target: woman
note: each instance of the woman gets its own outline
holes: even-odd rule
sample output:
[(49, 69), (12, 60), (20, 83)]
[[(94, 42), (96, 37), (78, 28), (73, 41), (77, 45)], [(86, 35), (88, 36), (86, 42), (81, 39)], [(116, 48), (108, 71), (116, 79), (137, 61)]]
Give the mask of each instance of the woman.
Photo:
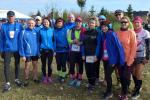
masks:
[(128, 17), (126, 16), (125, 16), (121, 18), (121, 27), (119, 31), (118, 30), (117, 35), (120, 41), (123, 46), (125, 53), (125, 65), (123, 67), (119, 67), (121, 68), (119, 71), (120, 76), (120, 80), (122, 88), (120, 99), (123, 100), (127, 100), (128, 98), (127, 93), (128, 95), (128, 89), (130, 84), (131, 70), (131, 65), (133, 64), (136, 52), (137, 43), (136, 40), (136, 35), (134, 31), (129, 29), (130, 21)]
[(99, 35), (100, 35), (96, 29), (96, 22), (95, 18), (90, 18), (89, 23), (89, 29), (85, 32), (83, 41), (82, 54), (82, 59), (85, 60), (85, 67), (86, 73), (88, 80), (88, 88), (91, 92), (93, 90), (95, 86), (96, 76), (96, 62), (99, 55), (99, 51), (100, 41)]
[(65, 81), (66, 71), (66, 63), (68, 55), (69, 47), (67, 39), (67, 29), (68, 28), (64, 27), (64, 20), (62, 18), (58, 18), (56, 21), (55, 25), (54, 34), (54, 49), (56, 53), (56, 60), (58, 73), (59, 79), (60, 82), (64, 82)]
[(143, 29), (142, 23), (143, 21), (141, 17), (137, 16), (138, 17), (135, 17), (133, 22), (134, 28), (135, 34), (136, 32), (137, 40), (137, 47), (135, 60), (133, 66), (133, 70), (132, 74), (134, 82), (135, 85), (134, 90), (132, 94), (132, 99), (138, 99), (140, 96), (140, 91), (142, 84), (142, 74), (144, 67), (144, 65), (148, 62), (150, 53), (149, 47), (150, 45), (150, 34), (147, 30)]
[(103, 96), (104, 99), (108, 99), (112, 97), (113, 96), (112, 89), (112, 77), (111, 77), (113, 72), (115, 68), (115, 65), (120, 65), (120, 66), (124, 65), (125, 61), (124, 49), (123, 48), (115, 32), (110, 30), (110, 26), (109, 28), (110, 22), (108, 21), (105, 21), (101, 22), (102, 35), (101, 42), (102, 40), (101, 47), (103, 47), (101, 51), (100, 49), (100, 54), (102, 54), (102, 57), (101, 57), (103, 61), (104, 65), (105, 78), (107, 83), (107, 87), (106, 91)]
[[(51, 66), (53, 58), (53, 29), (51, 28), (51, 24), (48, 18), (44, 18), (43, 21), (43, 27), (40, 31), (40, 35), (39, 33), (40, 39), (40, 48), (41, 56), (42, 68), (43, 78), (42, 82), (45, 84), (47, 84), (52, 83), (51, 74), (52, 74), (52, 70)], [(46, 76), (46, 64), (47, 62), (48, 69), (48, 73)]]

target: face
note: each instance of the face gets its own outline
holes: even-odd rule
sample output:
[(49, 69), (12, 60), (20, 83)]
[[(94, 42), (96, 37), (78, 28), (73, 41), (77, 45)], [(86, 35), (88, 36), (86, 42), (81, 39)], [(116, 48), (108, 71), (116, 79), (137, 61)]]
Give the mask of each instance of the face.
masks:
[(96, 22), (97, 21), (93, 20), (89, 22), (89, 27), (90, 29), (94, 29), (96, 26)]
[(121, 19), (121, 28), (124, 29), (128, 29), (129, 27), (129, 23), (127, 19)]
[(71, 22), (75, 22), (75, 18), (73, 17), (69, 17), (69, 21)]
[(50, 24), (48, 20), (46, 19), (43, 20), (43, 25), (48, 28), (49, 26), (50, 28)]
[(104, 25), (101, 26), (103, 32), (106, 33), (108, 31), (108, 27)]
[(56, 26), (59, 28), (63, 27), (63, 22), (59, 21), (61, 22), (57, 22)]
[(82, 22), (76, 22), (78, 28), (79, 26), (79, 29), (82, 25)]
[(34, 20), (29, 20), (28, 22), (28, 26), (31, 30), (32, 29), (35, 27), (35, 23)]
[(121, 18), (125, 15), (123, 13), (119, 13), (115, 15), (117, 20), (120, 21), (121, 21)]
[(141, 28), (142, 26), (141, 22), (136, 21), (135, 23), (134, 21), (134, 28), (137, 29)]
[(8, 19), (9, 23), (14, 23), (15, 21), (15, 16), (8, 16)]
[(41, 25), (42, 24), (42, 20), (36, 19), (36, 25)]

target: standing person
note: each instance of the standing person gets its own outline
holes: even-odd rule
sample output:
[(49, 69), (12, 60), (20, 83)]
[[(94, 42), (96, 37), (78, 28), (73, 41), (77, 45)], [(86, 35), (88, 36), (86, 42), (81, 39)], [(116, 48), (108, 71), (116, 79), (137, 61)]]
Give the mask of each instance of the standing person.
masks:
[(35, 23), (35, 28), (38, 33), (42, 27), (43, 28), (42, 22), (42, 18), (40, 16), (36, 16), (35, 19), (36, 25)]
[[(119, 9), (115, 11), (115, 15), (117, 22), (116, 20), (114, 24), (113, 22), (113, 29), (116, 33), (120, 28), (121, 26), (120, 22), (122, 18), (123, 16), (124, 18), (124, 12), (121, 10)], [(132, 29), (133, 31), (133, 25), (130, 20), (129, 25), (129, 29)]]
[(64, 20), (62, 18), (58, 18), (56, 21), (55, 25), (54, 34), (54, 49), (56, 53), (56, 58), (57, 68), (59, 79), (59, 81), (63, 83), (65, 81), (66, 73), (66, 63), (68, 55), (69, 47), (67, 39), (67, 29), (64, 25)]
[(15, 59), (15, 83), (17, 86), (21, 86), (22, 84), (19, 79), (19, 75), (20, 63), (20, 57), (18, 47), (19, 41), (18, 41), (21, 30), (22, 32), (22, 27), (20, 23), (15, 22), (15, 13), (12, 11), (8, 11), (7, 14), (8, 22), (3, 24), (1, 28), (0, 41), (0, 52), (1, 52), (4, 59), (4, 74), (6, 83), (5, 84), (3, 88), (4, 93), (5, 91), (9, 91), (11, 89), (10, 82), (10, 67), (11, 57), (13, 56)]
[[(45, 84), (47, 84), (52, 83), (51, 74), (52, 74), (52, 70), (51, 66), (53, 59), (53, 50), (54, 50), (53, 46), (54, 38), (53, 40), (54, 36), (53, 38), (54, 33), (53, 35), (54, 31), (52, 27), (51, 26), (51, 22), (47, 19), (49, 18), (44, 18), (43, 21), (43, 27), (40, 31), (40, 35), (39, 33), (40, 39), (39, 38), (40, 42), (40, 48), (41, 56), (42, 68), (43, 78), (42, 82)], [(48, 70), (48, 74), (46, 74), (46, 64), (47, 62)]]
[(122, 68), (119, 70), (120, 78), (121, 85), (122, 87), (120, 99), (123, 100), (127, 100), (128, 98), (127, 93), (128, 95), (128, 90), (130, 83), (131, 79), (130, 81), (131, 75), (131, 65), (133, 64), (136, 53), (137, 44), (136, 39), (136, 35), (134, 31), (129, 29), (130, 20), (129, 19), (127, 16), (124, 16), (121, 20), (121, 26), (120, 30), (117, 33), (117, 35), (123, 46), (125, 53), (125, 62), (126, 62), (124, 66), (119, 68)]
[[(101, 47), (103, 47), (100, 54), (102, 54), (102, 57), (101, 57), (103, 61), (104, 67), (105, 79), (107, 83), (107, 88), (105, 92), (104, 93), (103, 98), (107, 100), (107, 99), (112, 98), (113, 95), (112, 90), (112, 77), (111, 77), (113, 72), (115, 68), (115, 65), (119, 65), (121, 66), (124, 65), (125, 61), (125, 58), (123, 46), (121, 44), (115, 32), (110, 30), (110, 22), (108, 21), (103, 21), (102, 23), (101, 21), (102, 36), (102, 40), (101, 38), (102, 44), (101, 42)], [(118, 67), (120, 66), (118, 66), (116, 66)]]
[(85, 60), (85, 67), (86, 73), (88, 80), (88, 88), (91, 92), (93, 90), (95, 86), (96, 76), (96, 63), (99, 53), (100, 40), (98, 32), (96, 29), (96, 20), (94, 18), (90, 18), (89, 23), (89, 29), (85, 32), (83, 41), (82, 54), (82, 59)]
[[(83, 64), (82, 59), (81, 48), (83, 35), (85, 31), (85, 28), (82, 27), (82, 21), (81, 17), (77, 17), (76, 20), (76, 26), (69, 31), (68, 36), (68, 42), (70, 46), (70, 73), (69, 71), (71, 80), (69, 83), (69, 85), (74, 86), (75, 86), (79, 87), (81, 83), (83, 71)], [(75, 64), (78, 64), (78, 66), (77, 65), (76, 67), (79, 67), (76, 69), (78, 69), (76, 75), (75, 74), (75, 69)]]
[(145, 24), (144, 29), (148, 30), (150, 33), (150, 14), (148, 20), (147, 18), (147, 23)]
[(143, 21), (141, 17), (137, 16), (138, 17), (135, 17), (133, 22), (134, 24), (133, 23), (134, 27), (134, 31), (136, 32), (137, 40), (137, 47), (135, 60), (132, 69), (133, 67), (133, 71), (132, 74), (135, 86), (133, 91), (132, 98), (133, 100), (134, 98), (134, 100), (139, 98), (140, 96), (140, 91), (142, 84), (142, 74), (144, 67), (145, 64), (148, 63), (149, 58), (150, 54), (150, 47), (149, 49), (150, 43), (150, 34), (147, 30), (143, 29), (142, 23)]
[(70, 30), (71, 29), (76, 26), (75, 19), (75, 18), (74, 14), (69, 14), (67, 23), (65, 25), (66, 28)]
[(27, 25), (28, 23), (28, 27), (24, 30), (22, 32), (20, 38), (20, 49), (19, 47), (20, 51), (19, 49), (20, 54), (22, 57), (22, 59), (25, 63), (25, 67), (24, 71), (25, 75), (25, 81), (24, 85), (27, 86), (29, 83), (29, 75), (30, 67), (30, 63), (32, 60), (33, 72), (33, 80), (35, 83), (39, 83), (38, 77), (37, 73), (38, 75), (38, 66), (39, 50), (38, 34), (37, 31), (35, 29), (35, 24), (34, 20), (30, 19), (29, 21), (28, 19)]

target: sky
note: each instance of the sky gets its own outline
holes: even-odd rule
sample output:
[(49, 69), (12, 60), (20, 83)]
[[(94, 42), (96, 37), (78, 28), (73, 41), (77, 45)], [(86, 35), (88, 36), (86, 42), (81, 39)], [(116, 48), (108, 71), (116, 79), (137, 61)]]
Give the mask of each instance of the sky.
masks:
[[(46, 9), (50, 10), (53, 7), (57, 9), (57, 10), (62, 12), (62, 11), (66, 9), (67, 11), (71, 11), (75, 10), (76, 11), (80, 11), (80, 9), (77, 4), (77, 1), (75, 0), (0, 0), (0, 9), (8, 10), (12, 10), (12, 9), (28, 15), (32, 13), (36, 13), (38, 9), (39, 10), (43, 13), (41, 14), (45, 14), (47, 13)], [(144, 10), (149, 11), (150, 11), (150, 5), (149, 7), (150, 0), (86, 0), (86, 4), (84, 8), (85, 11), (89, 11), (91, 8), (91, 6), (94, 6), (95, 11), (99, 12), (101, 9), (103, 7), (108, 10), (111, 11), (115, 11), (113, 10), (120, 9), (126, 11), (126, 8), (127, 10), (129, 4), (131, 4), (133, 8), (133, 10), (140, 11)]]

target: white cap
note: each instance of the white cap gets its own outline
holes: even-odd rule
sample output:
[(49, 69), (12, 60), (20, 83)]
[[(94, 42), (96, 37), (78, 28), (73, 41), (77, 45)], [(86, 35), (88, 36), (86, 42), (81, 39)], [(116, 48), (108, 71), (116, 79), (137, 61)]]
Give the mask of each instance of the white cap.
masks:
[(39, 19), (37, 20), (41, 20), (43, 19), (39, 16), (37, 16), (36, 15), (35, 20)]

